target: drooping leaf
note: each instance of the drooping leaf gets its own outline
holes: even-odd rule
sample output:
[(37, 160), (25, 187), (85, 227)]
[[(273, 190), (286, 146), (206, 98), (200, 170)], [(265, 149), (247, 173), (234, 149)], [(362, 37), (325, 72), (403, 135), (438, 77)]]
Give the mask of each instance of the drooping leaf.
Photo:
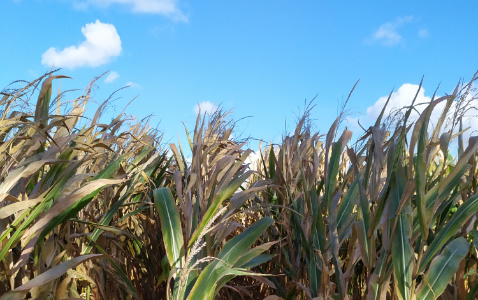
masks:
[(24, 295), (31, 289), (45, 284), (65, 274), (68, 270), (73, 268), (79, 264), (89, 259), (96, 259), (100, 258), (105, 257), (105, 255), (99, 254), (92, 254), (88, 255), (76, 257), (62, 263), (35, 277), (26, 283), (18, 287), (12, 291), (0, 297), (0, 300), (15, 299), (23, 299)]

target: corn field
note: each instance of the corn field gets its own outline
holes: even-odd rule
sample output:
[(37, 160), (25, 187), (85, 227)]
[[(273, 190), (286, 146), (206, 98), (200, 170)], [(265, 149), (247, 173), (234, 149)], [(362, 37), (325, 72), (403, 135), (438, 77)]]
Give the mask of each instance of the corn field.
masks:
[[(465, 137), (470, 130), (462, 126), (462, 119), (476, 93), (472, 85), (478, 78), (478, 72), (467, 84), (459, 83), (452, 94), (432, 99), (416, 120), (409, 118), (416, 106), (415, 99), (391, 118), (385, 114), (386, 107), (372, 126), (355, 133), (340, 129), (346, 114), (342, 112), (324, 135), (312, 130), (309, 106), (293, 132), (283, 137), (280, 144), (262, 142), (253, 160), (246, 143), (233, 138), (234, 122), (221, 110), (209, 115), (198, 115), (194, 129), (185, 129), (188, 140), (164, 146), (161, 134), (145, 120), (134, 123), (121, 114), (108, 124), (102, 123), (101, 115), (108, 101), (102, 104), (91, 119), (84, 116), (95, 82), (91, 83), (79, 98), (67, 101), (72, 108), (61, 114), (66, 95), (60, 90), (53, 94), (53, 82), (67, 77), (51, 72), (19, 88), (3, 89), (0, 98), (0, 299), (219, 299), (478, 299), (478, 136)], [(437, 122), (429, 120), (438, 104), (442, 111)]]

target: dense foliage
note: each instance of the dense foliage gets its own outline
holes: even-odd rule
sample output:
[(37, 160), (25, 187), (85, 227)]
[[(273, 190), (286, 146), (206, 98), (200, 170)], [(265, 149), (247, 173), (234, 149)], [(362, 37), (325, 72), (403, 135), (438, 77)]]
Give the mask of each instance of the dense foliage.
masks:
[[(108, 124), (101, 123), (101, 113), (108, 101), (102, 104), (92, 118), (85, 118), (84, 112), (95, 81), (87, 87), (82, 96), (70, 102), (71, 110), (61, 113), (66, 95), (60, 91), (52, 98), (52, 82), (65, 76), (47, 74), (19, 88), (3, 89), (0, 102), (0, 290), (1, 299), (165, 299), (386, 299), (474, 299), (477, 294), (478, 233), (477, 229), (478, 195), (478, 137), (463, 138), (461, 120), (474, 96), (472, 87), (476, 74), (468, 84), (459, 84), (453, 94), (432, 100), (415, 121), (410, 118), (416, 99), (392, 118), (384, 115), (385, 107), (373, 126), (363, 130), (354, 144), (350, 130), (338, 131), (345, 114), (340, 114), (325, 135), (313, 132), (308, 109), (293, 133), (283, 138), (282, 143), (261, 148), (251, 160), (252, 151), (232, 137), (234, 124), (223, 111), (198, 116), (194, 130), (187, 133), (187, 144), (161, 145), (161, 135), (144, 121), (135, 123), (121, 114)], [(432, 110), (442, 108), (438, 122), (430, 122)], [(31, 110), (28, 104), (33, 97), (38, 100)], [(454, 139), (459, 144), (455, 155), (452, 149)]]

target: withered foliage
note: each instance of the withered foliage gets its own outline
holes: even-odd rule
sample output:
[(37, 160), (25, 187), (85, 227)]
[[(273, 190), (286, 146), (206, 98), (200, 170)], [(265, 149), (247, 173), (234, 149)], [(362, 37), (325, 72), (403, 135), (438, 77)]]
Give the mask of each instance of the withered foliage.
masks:
[[(354, 143), (352, 131), (339, 129), (344, 115), (340, 114), (325, 135), (313, 131), (308, 108), (294, 132), (284, 137), (281, 143), (261, 147), (252, 160), (245, 143), (233, 139), (234, 122), (221, 110), (209, 115), (199, 114), (192, 134), (186, 129), (188, 143), (161, 145), (161, 136), (147, 121), (129, 122), (122, 113), (107, 125), (101, 122), (102, 103), (92, 118), (83, 116), (95, 82), (90, 83), (81, 96), (69, 102), (71, 109), (61, 114), (67, 95), (59, 90), (53, 97), (52, 82), (66, 77), (52, 72), (17, 89), (3, 89), (0, 103), (0, 299), (214, 299), (476, 299), (477, 288), (478, 136), (465, 141), (461, 124), (466, 112), (473, 110), (475, 75), (468, 84), (459, 84), (451, 95), (433, 99), (414, 121), (410, 119), (416, 99), (398, 115), (387, 118), (384, 108), (374, 125), (365, 130)], [(429, 119), (438, 106), (441, 110), (439, 121), (432, 123)], [(452, 144), (456, 139), (459, 147), (454, 152)], [(28, 106), (33, 98), (37, 105)]]

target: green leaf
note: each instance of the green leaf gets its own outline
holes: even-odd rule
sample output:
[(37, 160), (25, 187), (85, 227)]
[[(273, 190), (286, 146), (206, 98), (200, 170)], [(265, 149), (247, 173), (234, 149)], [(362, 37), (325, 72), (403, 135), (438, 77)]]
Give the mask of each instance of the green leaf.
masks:
[(471, 236), (474, 247), (478, 250), (478, 231), (476, 229), (472, 229), (470, 232), (470, 236)]
[(52, 81), (55, 79), (68, 78), (72, 78), (67, 76), (61, 75), (55, 76), (50, 76), (43, 81), (42, 85), (37, 102), (34, 120), (46, 126), (48, 121), (50, 104), (52, 92)]
[[(268, 178), (272, 179), (276, 184), (277, 180), (275, 172), (275, 158), (274, 147), (271, 143), (270, 145), (269, 158), (269, 176)], [(265, 170), (267, 170), (266, 167)]]
[[(4, 245), (0, 252), (0, 260), (1, 262), (12, 245), (16, 244), (23, 234), (27, 227), (31, 225), (45, 209), (50, 206), (53, 198), (59, 193), (61, 189), (68, 180), (70, 178), (74, 175), (76, 170), (80, 163), (77, 163), (67, 167), (60, 180), (54, 183), (52, 187), (45, 193), (44, 200), (32, 210), (33, 209), (26, 209), (23, 213), (21, 218), (18, 218), (11, 224), (17, 228), (14, 233), (10, 237)], [(0, 243), (6, 238), (13, 228), (11, 227), (3, 233), (0, 237)], [(24, 220), (20, 225), (19, 222), (23, 220)]]
[[(118, 281), (122, 283), (124, 285), (125, 291), (135, 298), (136, 299), (141, 299), (141, 298), (136, 289), (134, 285), (130, 279), (120, 267), (116, 264), (114, 259), (110, 258), (108, 258), (109, 261), (115, 270), (117, 275), (119, 279)], [(108, 256), (107, 255), (106, 251), (99, 246), (96, 242), (92, 240), (87, 236), (87, 237), (91, 243), (95, 246), (97, 250), (106, 256)]]
[[(103, 225), (109, 225), (114, 216), (118, 211), (123, 204), (131, 195), (134, 191), (137, 183), (142, 183), (147, 180), (142, 176), (142, 172), (149, 177), (153, 174), (162, 163), (165, 159), (165, 154), (159, 156), (160, 153), (158, 152), (149, 159), (148, 162), (143, 165), (137, 170), (135, 175), (132, 180), (128, 183), (126, 192), (117, 202), (113, 204), (109, 210), (107, 211), (98, 224)], [(94, 241), (96, 241), (103, 231), (99, 228), (96, 228), (93, 232), (90, 237)], [(83, 252), (83, 254), (89, 253), (92, 248), (92, 244), (90, 243)], [(122, 219), (126, 217), (135, 212), (132, 212), (123, 217)], [(135, 159), (136, 163), (140, 161)], [(140, 208), (141, 210), (145, 208)]]
[[(277, 243), (277, 241), (273, 242), (271, 242), (265, 243), (253, 248), (246, 251), (244, 253), (236, 262), (233, 267), (236, 267), (244, 269), (249, 269), (254, 267), (253, 262), (254, 258), (259, 257), (262, 253), (266, 251), (273, 245)], [(274, 256), (273, 254), (272, 257)]]
[[(339, 235), (345, 230), (350, 227), (350, 225), (353, 221), (355, 215), (353, 212), (354, 205), (357, 198), (359, 189), (358, 188), (358, 180), (355, 180), (346, 193), (343, 197), (343, 199), (340, 203), (337, 215), (337, 228)], [(340, 238), (338, 242), (342, 241)]]
[(458, 269), (461, 261), (467, 254), (469, 249), (469, 245), (463, 237), (459, 237), (448, 244), (439, 256), (434, 259), (433, 260), (427, 273), (418, 288), (416, 298), (422, 300), (437, 299), (443, 292)]
[(251, 269), (264, 263), (276, 256), (275, 254), (262, 254), (253, 258), (247, 263), (243, 265), (243, 268), (247, 270)]
[(413, 258), (414, 254), (410, 244), (411, 230), (412, 220), (410, 207), (407, 209), (402, 210), (397, 220), (397, 225), (395, 235), (392, 244), (392, 256), (395, 282), (396, 282), (398, 298), (401, 299), (410, 299), (412, 284), (412, 277), (414, 262)]
[[(41, 240), (57, 226), (60, 224), (73, 217), (82, 209), (98, 195), (102, 188), (110, 184), (105, 182), (106, 183), (99, 186), (102, 186), (98, 188), (84, 197), (77, 201), (71, 206), (64, 210), (51, 220), (45, 228), (40, 235), (39, 240)], [(94, 181), (100, 179), (108, 179), (116, 172), (119, 167), (122, 160), (123, 162), (124, 154), (117, 159), (112, 162), (105, 168), (96, 175), (89, 183), (94, 185)]]
[(201, 273), (187, 299), (211, 299), (214, 295), (218, 281), (230, 271), (234, 265), (247, 250), (263, 233), (274, 221), (268, 216), (257, 221), (242, 233), (229, 240), (218, 255), (218, 259), (209, 264)]
[[(127, 173), (128, 173), (132, 172), (130, 171), (137, 167), (138, 163), (155, 148), (149, 147), (144, 147), (138, 155), (134, 157), (134, 159), (131, 163), (127, 169)], [(158, 151), (157, 156), (159, 153)]]
[(340, 163), (340, 157), (342, 153), (343, 149), (348, 142), (352, 136), (352, 132), (345, 129), (342, 135), (337, 142), (333, 145), (330, 159), (330, 163), (328, 171), (327, 181), (324, 198), (326, 199), (327, 207), (330, 212), (331, 209), (333, 196), (336, 186), (337, 177), (339, 169)]
[[(367, 299), (384, 299), (388, 290), (389, 286), (390, 275), (384, 276), (387, 271), (391, 264), (391, 263), (387, 261), (388, 254), (384, 251), (382, 251), (382, 254), (378, 257), (377, 261), (377, 265), (369, 279), (368, 286), (368, 292)], [(386, 277), (388, 279), (381, 281), (381, 280), (382, 277)]]
[(232, 196), (247, 178), (251, 175), (252, 171), (248, 171), (232, 180), (225, 188), (218, 192), (202, 219), (200, 224), (194, 232), (189, 242), (189, 247), (194, 243), (200, 234), (204, 229), (211, 219), (216, 213), (221, 203), (225, 200)]
[(355, 229), (356, 229), (359, 241), (359, 245), (364, 264), (368, 267), (371, 267), (371, 263), (372, 253), (372, 241), (368, 238), (368, 234), (370, 227), (371, 217), (370, 219), (369, 203), (364, 189), (362, 185), (363, 184), (359, 184), (359, 197), (357, 200), (358, 220), (354, 222)]
[(426, 163), (427, 159), (426, 155), (428, 136), (428, 121), (430, 117), (432, 108), (432, 102), (423, 113), (420, 118), (422, 122), (418, 122), (417, 126), (421, 125), (418, 139), (417, 154), (415, 167), (416, 195), (416, 204), (418, 213), (418, 217), (421, 231), (422, 235), (426, 238), (428, 234), (428, 229), (429, 217), (426, 209), (425, 192), (427, 180), (426, 181), (427, 169), (427, 165)]
[(159, 212), (162, 232), (167, 255), (171, 267), (181, 267), (181, 258), (183, 250), (183, 237), (179, 214), (177, 209), (176, 202), (169, 188), (164, 187), (154, 190), (154, 194), (155, 204)]
[(439, 185), (435, 185), (434, 187), (429, 190), (425, 197), (426, 209), (429, 210), (433, 207), (436, 207), (441, 204), (444, 200), (448, 198), (454, 189), (459, 185), (461, 185), (461, 179), (463, 175), (469, 168), (468, 160), (474, 155), (478, 149), (478, 137), (471, 137), (469, 144), (464, 153), (460, 156), (458, 161), (447, 177), (442, 180)]
[(418, 272), (423, 272), (425, 269), (428, 263), (433, 257), (441, 248), (444, 244), (448, 242), (452, 236), (454, 236), (466, 221), (473, 215), (478, 211), (478, 194), (471, 197), (460, 206), (447, 224), (437, 234), (435, 238), (429, 246), (422, 259), (419, 267)]

